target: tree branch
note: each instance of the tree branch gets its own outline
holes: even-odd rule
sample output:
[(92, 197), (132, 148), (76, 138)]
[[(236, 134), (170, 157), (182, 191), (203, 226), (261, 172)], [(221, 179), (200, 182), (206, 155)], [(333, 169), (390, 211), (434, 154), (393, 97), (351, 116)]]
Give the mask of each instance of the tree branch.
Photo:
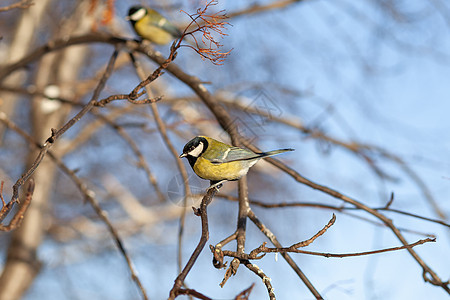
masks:
[(194, 207), (194, 214), (201, 217), (201, 229), (202, 231), (199, 243), (192, 254), (190, 258), (181, 272), (177, 277), (169, 295), (169, 299), (172, 300), (176, 298), (180, 293), (181, 286), (183, 285), (184, 281), (194, 264), (204, 247), (209, 238), (208, 220), (207, 211), (207, 207), (211, 202), (213, 198), (217, 191), (218, 190), (214, 188), (208, 190), (201, 202), (200, 208), (196, 209)]

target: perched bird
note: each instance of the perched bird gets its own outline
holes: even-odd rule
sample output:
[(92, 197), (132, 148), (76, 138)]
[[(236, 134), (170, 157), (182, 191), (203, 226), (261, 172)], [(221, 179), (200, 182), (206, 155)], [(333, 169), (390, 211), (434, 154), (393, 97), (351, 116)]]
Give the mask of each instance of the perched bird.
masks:
[(130, 21), (132, 26), (135, 31), (141, 38), (146, 39), (150, 41), (155, 44), (164, 45), (177, 38), (179, 38), (182, 36), (182, 32), (165, 18), (161, 14), (154, 10), (146, 7), (140, 6), (134, 6), (129, 9), (127, 18), (125, 19)]
[(186, 157), (195, 173), (202, 178), (210, 181), (211, 185), (208, 189), (215, 187), (219, 188), (223, 182), (237, 180), (248, 173), (250, 168), (262, 158), (267, 157), (294, 150), (295, 149), (285, 149), (275, 150), (267, 152), (257, 153), (244, 149), (238, 147), (234, 147), (211, 138), (203, 136), (197, 136), (188, 142), (184, 147), (183, 152), (179, 157), (181, 158)]

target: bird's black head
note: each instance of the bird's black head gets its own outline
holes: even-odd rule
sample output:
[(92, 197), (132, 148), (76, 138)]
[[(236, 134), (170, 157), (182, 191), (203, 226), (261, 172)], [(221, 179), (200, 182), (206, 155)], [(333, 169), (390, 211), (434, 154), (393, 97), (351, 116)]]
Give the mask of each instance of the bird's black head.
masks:
[(206, 151), (208, 147), (208, 142), (205, 137), (200, 137), (198, 136), (189, 141), (183, 148), (183, 153), (179, 156), (182, 157), (187, 157), (188, 160), (192, 167), (194, 165), (198, 157)]
[(147, 15), (147, 13), (148, 13), (146, 8), (142, 6), (133, 6), (129, 8), (127, 19), (134, 24), (134, 23), (138, 21)]

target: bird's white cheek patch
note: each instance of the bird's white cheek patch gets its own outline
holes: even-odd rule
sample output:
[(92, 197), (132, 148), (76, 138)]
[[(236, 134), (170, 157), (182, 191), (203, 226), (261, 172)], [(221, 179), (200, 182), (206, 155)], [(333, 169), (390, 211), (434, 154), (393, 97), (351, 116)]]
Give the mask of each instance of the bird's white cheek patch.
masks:
[(200, 142), (198, 146), (191, 151), (187, 153), (189, 154), (187, 155), (190, 155), (194, 157), (199, 157), (203, 150), (204, 146), (202, 142)]
[(145, 9), (142, 8), (138, 10), (130, 16), (130, 19), (134, 21), (137, 21), (143, 18), (146, 14), (146, 13)]

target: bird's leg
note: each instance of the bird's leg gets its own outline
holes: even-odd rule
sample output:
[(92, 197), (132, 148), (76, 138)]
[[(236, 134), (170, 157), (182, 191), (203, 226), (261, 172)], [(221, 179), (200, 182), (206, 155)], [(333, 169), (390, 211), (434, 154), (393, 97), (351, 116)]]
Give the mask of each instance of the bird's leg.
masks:
[(228, 180), (223, 180), (221, 181), (210, 181), (210, 185), (211, 184), (208, 188), (207, 191), (213, 188), (216, 188), (218, 190), (221, 188), (223, 183), (227, 181)]

